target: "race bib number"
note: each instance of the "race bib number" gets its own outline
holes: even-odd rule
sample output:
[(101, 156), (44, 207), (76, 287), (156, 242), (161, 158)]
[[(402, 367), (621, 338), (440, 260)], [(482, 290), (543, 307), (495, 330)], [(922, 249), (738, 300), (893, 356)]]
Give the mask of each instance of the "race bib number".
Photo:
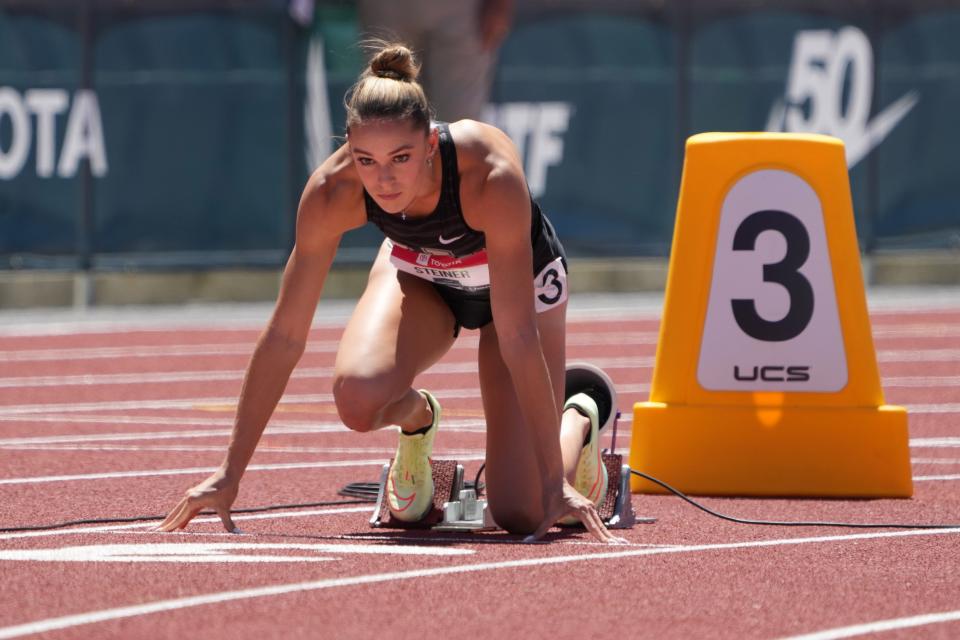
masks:
[(567, 274), (561, 258), (557, 258), (542, 269), (534, 279), (535, 293), (535, 303), (537, 313), (541, 313), (563, 303), (568, 298)]
[(487, 253), (485, 249), (463, 257), (457, 257), (416, 251), (394, 243), (392, 248), (390, 261), (399, 270), (435, 283), (467, 291), (473, 291), (490, 287)]

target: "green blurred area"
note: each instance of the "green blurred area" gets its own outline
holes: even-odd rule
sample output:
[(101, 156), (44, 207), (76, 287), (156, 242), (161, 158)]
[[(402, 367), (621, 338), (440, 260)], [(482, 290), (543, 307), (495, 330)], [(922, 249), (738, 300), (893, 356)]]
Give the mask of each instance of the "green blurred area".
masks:
[[(241, 3), (225, 8), (156, 8), (157, 3), (127, 4), (106, 8), (94, 3), (5, 3), (0, 0), (0, 92), (24, 105), (31, 90), (61, 90), (69, 96), (69, 106), (55, 117), (55, 158), (63, 156), (67, 124), (79, 90), (89, 86), (97, 95), (109, 168), (103, 176), (90, 176), (84, 161), (75, 176), (40, 176), (38, 118), (31, 115), (30, 152), (17, 176), (0, 179), (0, 268), (66, 267), (90, 264), (96, 269), (189, 268), (220, 266), (280, 266), (291, 245), (296, 202), (309, 172), (306, 125), (310, 43), (322, 45), (331, 134), (343, 133), (342, 97), (364, 64), (354, 7), (348, 3), (319, 3), (312, 26), (295, 25), (282, 2)], [(744, 3), (726, 3), (698, 13), (697, 5), (644, 3), (635, 9), (556, 9), (521, 15), (501, 51), (490, 114), (525, 151), (528, 178), (573, 256), (665, 256), (669, 250), (685, 137), (706, 130), (762, 130), (788, 89), (798, 33), (856, 27), (869, 38), (873, 57), (872, 118), (906, 94), (918, 97), (912, 109), (850, 173), (859, 236), (865, 250), (960, 247), (960, 186), (954, 178), (954, 151), (960, 144), (960, 3), (940, 3), (937, 7), (881, 4), (809, 9), (799, 2), (784, 10), (769, 2), (744, 10)], [(338, 261), (348, 263), (369, 259), (381, 237), (373, 229), (349, 233)], [(12, 151), (14, 121), (0, 107), (0, 161)], [(547, 143), (562, 145), (559, 160), (541, 153)], [(550, 113), (555, 116), (552, 130), (543, 128)], [(809, 103), (787, 107), (809, 111)], [(840, 98), (849, 104), (849, 85)]]

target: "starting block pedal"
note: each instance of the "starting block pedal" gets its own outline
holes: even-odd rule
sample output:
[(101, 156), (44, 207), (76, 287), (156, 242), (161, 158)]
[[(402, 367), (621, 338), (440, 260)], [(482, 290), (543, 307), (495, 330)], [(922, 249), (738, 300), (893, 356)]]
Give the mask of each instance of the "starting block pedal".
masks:
[(402, 521), (395, 518), (390, 514), (386, 497), (386, 488), (389, 471), (392, 460), (383, 466), (380, 476), (378, 494), (374, 511), (369, 521), (371, 527), (379, 527), (386, 526), (394, 528), (426, 529), (444, 520), (445, 504), (459, 498), (460, 492), (463, 488), (463, 466), (453, 460), (430, 460), (434, 486), (433, 505), (428, 513), (421, 520), (413, 522)]

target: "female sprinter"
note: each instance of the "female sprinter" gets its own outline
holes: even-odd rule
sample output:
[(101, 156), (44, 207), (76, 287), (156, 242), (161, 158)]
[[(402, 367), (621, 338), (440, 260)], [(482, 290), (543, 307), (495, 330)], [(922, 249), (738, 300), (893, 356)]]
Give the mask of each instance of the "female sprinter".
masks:
[(440, 407), (431, 393), (412, 389), (414, 378), (440, 359), (452, 345), (461, 327), (480, 328), (479, 375), (486, 422), (486, 470), (488, 506), (496, 523), (508, 531), (539, 538), (558, 520), (578, 519), (601, 541), (618, 542), (603, 525), (594, 506), (605, 493), (606, 471), (598, 462), (597, 406), (583, 393), (564, 403), (566, 267), (563, 251), (552, 227), (529, 194), (516, 150), (505, 134), (493, 127), (466, 119), (449, 125), (431, 122), (428, 101), (416, 79), (419, 67), (406, 46), (383, 44), (347, 97), (347, 141), (312, 174), (299, 203), (295, 246), (287, 263), (273, 316), (259, 340), (245, 376), (229, 449), (219, 470), (188, 492), (159, 527), (167, 531), (183, 528), (203, 508), (215, 509), (229, 532), (235, 529), (229, 512), (238, 492), (239, 481), (302, 353), (322, 288), (343, 233), (373, 221), (387, 236), (373, 264), (365, 290), (343, 334), (336, 359), (332, 394), (344, 425), (360, 433), (398, 424), (401, 430), (395, 462), (388, 476), (388, 502), (393, 517), (411, 522), (422, 518), (431, 508), (433, 486), (428, 459), (440, 419)]

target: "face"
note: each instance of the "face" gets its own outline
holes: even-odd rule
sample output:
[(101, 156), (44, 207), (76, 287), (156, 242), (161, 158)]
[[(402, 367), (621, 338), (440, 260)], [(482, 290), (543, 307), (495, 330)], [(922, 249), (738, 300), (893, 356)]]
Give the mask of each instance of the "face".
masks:
[(420, 195), (429, 190), (433, 170), (428, 166), (427, 159), (432, 157), (436, 149), (437, 133), (433, 130), (427, 134), (408, 120), (378, 120), (352, 125), (348, 135), (348, 142), (355, 166), (366, 190), (383, 210), (389, 213), (398, 213), (406, 210)]

